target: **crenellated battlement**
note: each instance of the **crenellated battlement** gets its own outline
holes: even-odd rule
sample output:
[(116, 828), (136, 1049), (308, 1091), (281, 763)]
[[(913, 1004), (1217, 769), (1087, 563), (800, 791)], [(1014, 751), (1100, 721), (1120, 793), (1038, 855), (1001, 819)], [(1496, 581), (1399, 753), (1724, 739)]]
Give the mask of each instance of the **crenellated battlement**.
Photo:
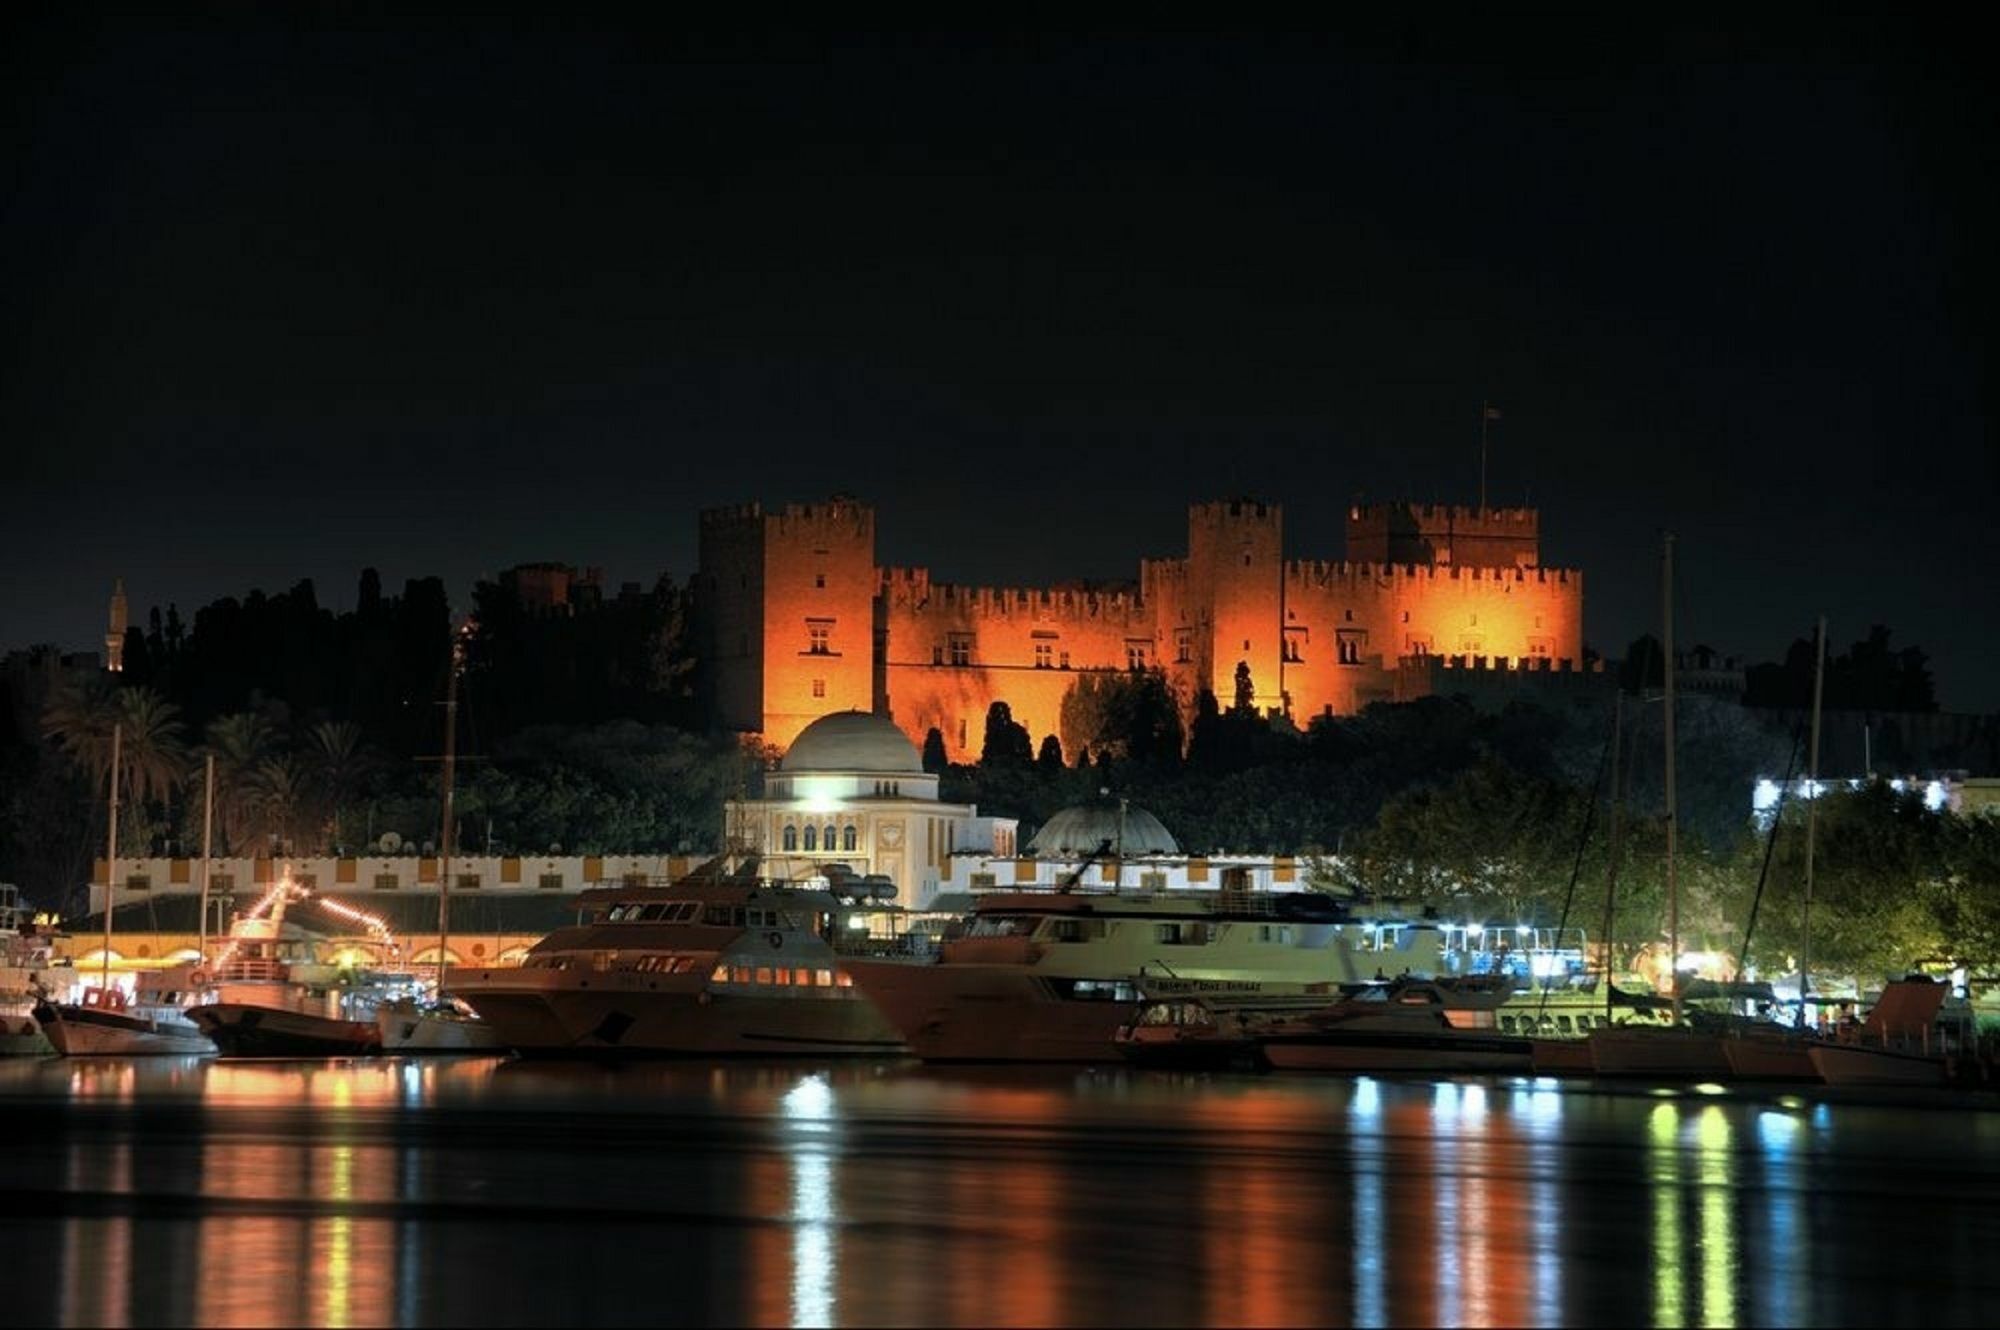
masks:
[(1074, 619), (1132, 618), (1145, 614), (1147, 604), (1136, 588), (1105, 589), (1085, 588), (1000, 588), (934, 582), (926, 568), (885, 568), (878, 571), (878, 586), (888, 609), (914, 614), (935, 613), (999, 618)]
[(1479, 507), (1471, 505), (1422, 504), (1396, 502), (1351, 505), (1349, 515), (1349, 522), (1384, 520), (1404, 514), (1424, 527), (1450, 528), (1462, 531), (1476, 531), (1487, 526), (1518, 536), (1520, 526), (1539, 526), (1539, 510), (1531, 507)]
[(1397, 583), (1484, 582), (1581, 588), (1583, 573), (1579, 570), (1540, 566), (1495, 567), (1475, 565), (1387, 563), (1340, 560), (1334, 561), (1295, 560), (1284, 563), (1283, 574), (1287, 586), (1303, 589), (1347, 587), (1359, 590), (1364, 584), (1380, 587)]
[(837, 498), (825, 502), (789, 503), (780, 509), (767, 511), (759, 501), (704, 509), (699, 515), (703, 530), (762, 524), (782, 535), (831, 527), (845, 528), (858, 533), (872, 529), (874, 513), (870, 505), (853, 499)]
[(1190, 504), (1189, 520), (1216, 524), (1225, 520), (1275, 522), (1281, 517), (1282, 509), (1278, 503), (1248, 498), (1238, 498)]

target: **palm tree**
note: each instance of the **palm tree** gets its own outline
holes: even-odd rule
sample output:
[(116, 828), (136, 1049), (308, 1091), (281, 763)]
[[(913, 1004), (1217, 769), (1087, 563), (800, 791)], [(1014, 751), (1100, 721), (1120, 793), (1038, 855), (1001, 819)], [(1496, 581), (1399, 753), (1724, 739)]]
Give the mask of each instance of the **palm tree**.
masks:
[(377, 766), (376, 756), (366, 747), (360, 727), (353, 722), (320, 722), (311, 729), (305, 758), (315, 791), (327, 810), (325, 837), (329, 845), (339, 842), (339, 821), (344, 805), (356, 795), (363, 781)]
[(95, 787), (104, 785), (110, 758), (112, 726), (120, 713), (116, 687), (103, 674), (68, 678), (51, 691), (44, 709), (42, 722), (44, 734), (54, 740), (71, 761), (90, 776)]
[(167, 798), (185, 775), (187, 754), (177, 708), (150, 688), (141, 686), (122, 689), (119, 695), (122, 732), (121, 777), (125, 790), (141, 803)]
[(258, 767), (276, 751), (277, 735), (264, 716), (253, 712), (239, 712), (220, 717), (207, 726), (205, 748), (215, 758), (217, 822), (223, 842), (229, 851), (239, 852), (246, 847), (256, 816), (253, 776)]
[(305, 837), (300, 834), (318, 823), (317, 804), (308, 771), (298, 759), (290, 755), (264, 758), (249, 775), (248, 788), (255, 829), (260, 838), (276, 842), (287, 853), (294, 853)]

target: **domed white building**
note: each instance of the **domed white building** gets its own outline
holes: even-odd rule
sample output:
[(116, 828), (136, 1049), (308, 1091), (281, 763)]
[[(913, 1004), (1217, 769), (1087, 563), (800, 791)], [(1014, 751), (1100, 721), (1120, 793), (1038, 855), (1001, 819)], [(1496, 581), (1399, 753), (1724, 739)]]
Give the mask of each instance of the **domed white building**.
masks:
[(950, 877), (952, 855), (1013, 856), (1017, 823), (1012, 819), (978, 816), (976, 806), (940, 803), (937, 776), (924, 771), (918, 751), (889, 717), (855, 710), (824, 715), (803, 728), (774, 771), (767, 773), (763, 798), (726, 804), (726, 831), (731, 840), (759, 849), (770, 875), (800, 880), (842, 874), (886, 876), (897, 887), (896, 903), (914, 909), (928, 909), (942, 882)]

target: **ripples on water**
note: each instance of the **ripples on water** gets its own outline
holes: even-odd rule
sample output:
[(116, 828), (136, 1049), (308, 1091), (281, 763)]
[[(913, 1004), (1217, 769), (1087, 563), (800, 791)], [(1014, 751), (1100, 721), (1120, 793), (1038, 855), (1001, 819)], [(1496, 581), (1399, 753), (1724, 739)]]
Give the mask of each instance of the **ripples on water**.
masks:
[(84, 1325), (1386, 1325), (1770, 1325), (1987, 1323), (1994, 1305), (2000, 1118), (1987, 1100), (1929, 1097), (1865, 1104), (1782, 1094), (1669, 1094), (1512, 1079), (1448, 1081), (1201, 1076), (1079, 1069), (942, 1070), (914, 1065), (656, 1065), (610, 1068), (504, 1060), (317, 1062), (15, 1060), (0, 1066), (0, 1238), (10, 1323)]

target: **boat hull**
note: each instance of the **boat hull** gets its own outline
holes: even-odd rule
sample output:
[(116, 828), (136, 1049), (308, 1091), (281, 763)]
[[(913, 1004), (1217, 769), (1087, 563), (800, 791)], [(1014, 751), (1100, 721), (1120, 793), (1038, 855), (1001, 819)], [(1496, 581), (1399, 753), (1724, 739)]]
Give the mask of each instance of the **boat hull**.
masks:
[(190, 1018), (209, 1036), (224, 1057), (315, 1057), (371, 1054), (381, 1051), (379, 1032), (374, 1023), (338, 1019), (276, 1008), (234, 1003), (219, 1003), (190, 1010)]
[(1596, 1071), (1587, 1038), (1538, 1038), (1530, 1040), (1532, 1068), (1535, 1074), (1555, 1076), (1592, 1076)]
[(851, 989), (806, 988), (788, 996), (716, 993), (699, 984), (683, 985), (616, 973), (579, 977), (576, 971), (525, 969), (468, 973), (454, 978), (453, 993), (493, 1029), (501, 1044), (527, 1057), (620, 1058), (817, 1056), (902, 1056), (904, 1042), (871, 1004)]
[(195, 1027), (162, 1026), (146, 1018), (60, 1005), (48, 1007), (37, 1017), (42, 1030), (53, 1050), (65, 1056), (166, 1056), (213, 1055), (217, 1050), (213, 1042)]
[(1809, 1055), (1813, 1066), (1829, 1085), (1898, 1085), (1943, 1086), (1947, 1079), (1946, 1063), (1941, 1056), (1854, 1045), (1822, 1044), (1811, 1049)]
[(1810, 1056), (1815, 1042), (1809, 1039), (1762, 1036), (1739, 1036), (1723, 1039), (1723, 1051), (1734, 1077), (1741, 1080), (1772, 1081), (1820, 1081), (1824, 1079)]
[(377, 1013), (378, 1036), (384, 1052), (406, 1054), (494, 1053), (507, 1051), (507, 1046), (493, 1027), (483, 1020), (385, 1004)]
[(1456, 1074), (1461, 1073), (1527, 1073), (1533, 1070), (1531, 1041), (1525, 1038), (1476, 1034), (1324, 1029), (1307, 1033), (1269, 1035), (1259, 1040), (1260, 1053), (1274, 1069), (1354, 1073)]
[(1120, 1027), (1131, 1023), (1141, 1003), (1137, 1000), (1061, 998), (1025, 968), (996, 965), (846, 961), (843, 967), (907, 1042), (912, 1053), (928, 1062), (1106, 1062), (1122, 1060), (1116, 1039)]
[(0, 1057), (17, 1056), (48, 1056), (56, 1051), (38, 1023), (29, 1015), (0, 1014)]
[(1683, 1028), (1626, 1026), (1594, 1031), (1586, 1040), (1595, 1073), (1601, 1076), (1665, 1076), (1670, 1078), (1720, 1080), (1732, 1074), (1719, 1036)]
[(1234, 1071), (1269, 1070), (1269, 1064), (1264, 1058), (1254, 1038), (1216, 1034), (1206, 1035), (1175, 1032), (1153, 1033), (1143, 1031), (1136, 1033), (1120, 1032), (1113, 1041), (1117, 1050), (1131, 1065), (1148, 1069), (1190, 1071)]

